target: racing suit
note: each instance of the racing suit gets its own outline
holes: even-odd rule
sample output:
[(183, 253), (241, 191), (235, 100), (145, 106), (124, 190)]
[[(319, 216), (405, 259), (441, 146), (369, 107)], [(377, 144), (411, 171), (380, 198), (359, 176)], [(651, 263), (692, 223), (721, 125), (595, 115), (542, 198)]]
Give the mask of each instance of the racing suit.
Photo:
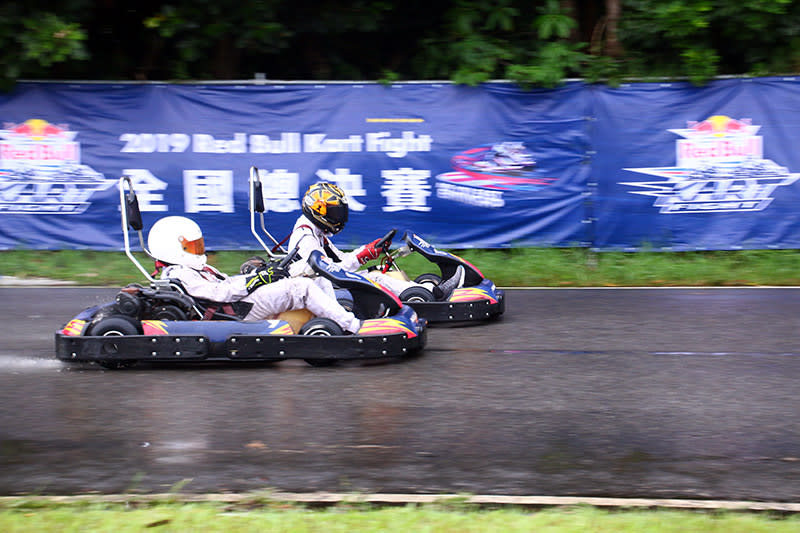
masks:
[[(347, 271), (356, 271), (361, 265), (357, 257), (363, 246), (351, 252), (342, 252), (331, 242), (326, 232), (316, 226), (305, 215), (301, 215), (297, 220), (290, 235), (288, 243), (288, 250), (294, 250), (295, 246), (299, 246), (297, 256), (300, 260), (293, 263), (288, 270), (294, 276), (304, 271), (307, 265), (307, 259), (314, 250), (318, 250), (343, 269)], [(378, 271), (358, 271), (362, 275), (379, 284), (398, 296), (409, 287), (419, 286), (416, 283), (402, 280), (389, 276)], [(329, 280), (318, 277), (317, 282), (329, 295), (334, 296), (333, 286)]]
[(243, 320), (252, 321), (276, 318), (279, 313), (290, 310), (307, 309), (316, 316), (331, 319), (346, 331), (357, 333), (361, 323), (352, 313), (347, 311), (332, 297), (327, 294), (308, 277), (297, 277), (285, 278), (263, 285), (248, 293), (245, 275), (229, 276), (206, 264), (201, 271), (182, 265), (169, 265), (162, 270), (161, 278), (178, 280), (190, 296), (219, 303), (244, 302), (252, 305)]

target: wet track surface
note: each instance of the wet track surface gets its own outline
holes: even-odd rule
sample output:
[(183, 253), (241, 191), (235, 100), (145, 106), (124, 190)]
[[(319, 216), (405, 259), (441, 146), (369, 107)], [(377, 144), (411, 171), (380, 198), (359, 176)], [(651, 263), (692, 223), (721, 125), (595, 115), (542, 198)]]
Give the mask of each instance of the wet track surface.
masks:
[(476, 327), (431, 329), (424, 354), (398, 362), (313, 368), (298, 360), (264, 365), (143, 366), (112, 372), (93, 365), (66, 365), (53, 359), (53, 333), (82, 308), (113, 297), (115, 289), (1, 289), (0, 321), (0, 494), (67, 494), (91, 492), (207, 492), (273, 489), (297, 492), (309, 491), (669, 497), (800, 501), (800, 343), (798, 337), (800, 289), (539, 290), (507, 290), (507, 312), (501, 320)]

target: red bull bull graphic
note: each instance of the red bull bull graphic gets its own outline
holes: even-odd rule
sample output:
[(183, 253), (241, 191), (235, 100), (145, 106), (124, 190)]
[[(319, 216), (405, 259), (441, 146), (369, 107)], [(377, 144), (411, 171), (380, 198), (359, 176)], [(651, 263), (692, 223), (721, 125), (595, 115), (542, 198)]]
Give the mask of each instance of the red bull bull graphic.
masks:
[(20, 123), (5, 123), (0, 131), (0, 214), (34, 214), (38, 213), (61, 214), (80, 214), (90, 206), (89, 200), (95, 192), (106, 189), (116, 183), (90, 167), (81, 163), (80, 144), (74, 140), (78, 132), (70, 131), (65, 123), (57, 125), (35, 117)]
[(791, 185), (800, 177), (800, 173), (792, 173), (785, 167), (763, 157), (763, 138), (757, 134), (761, 126), (754, 126), (748, 118), (739, 120), (723, 115), (715, 115), (699, 122), (689, 122), (687, 128), (667, 130), (683, 137), (676, 142), (676, 167), (627, 168), (623, 170), (664, 178), (659, 181), (623, 182), (619, 184), (647, 189), (628, 191), (633, 194), (655, 197), (654, 207), (658, 207), (661, 214), (762, 211), (767, 208), (773, 200), (773, 194), (778, 187)]
[(437, 197), (481, 207), (502, 207), (505, 203), (503, 193), (536, 191), (554, 182), (555, 178), (542, 176), (536, 169), (536, 161), (531, 153), (522, 142), (505, 142), (484, 145), (468, 149), (453, 156), (451, 163), (454, 171), (437, 175)]

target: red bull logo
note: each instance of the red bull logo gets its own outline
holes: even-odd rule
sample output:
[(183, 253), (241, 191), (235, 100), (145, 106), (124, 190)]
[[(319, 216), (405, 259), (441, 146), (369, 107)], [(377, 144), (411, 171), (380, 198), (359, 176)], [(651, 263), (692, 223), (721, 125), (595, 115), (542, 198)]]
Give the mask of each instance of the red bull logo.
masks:
[(24, 213), (76, 214), (84, 212), (90, 204), (89, 199), (97, 191), (106, 189), (115, 183), (90, 167), (81, 163), (80, 144), (74, 140), (77, 132), (68, 130), (65, 124), (56, 125), (40, 118), (33, 118), (20, 123), (5, 123), (0, 132), (0, 214), (9, 213), (19, 214)]
[(761, 127), (752, 125), (751, 119), (734, 119), (725, 115), (713, 115), (702, 121), (696, 122), (692, 121), (687, 124), (688, 128), (668, 130), (684, 138), (678, 140), (676, 146), (676, 160), (678, 166), (687, 167), (695, 167), (708, 164), (712, 162), (733, 162), (763, 157), (763, 140), (761, 136), (755, 135)]
[(51, 165), (63, 162), (77, 163), (80, 159), (80, 151), (79, 144), (73, 141), (76, 133), (66, 130), (66, 125), (57, 126), (42, 119), (30, 119), (20, 124), (5, 124), (4, 129), (0, 130), (0, 136), (3, 140), (0, 144), (0, 159), (4, 167), (22, 163), (36, 165)]
[(631, 168), (625, 170), (662, 178), (656, 181), (622, 182), (622, 184), (644, 189), (628, 191), (632, 194), (655, 197), (654, 205), (662, 214), (729, 212), (755, 212), (764, 210), (772, 203), (774, 194), (778, 187), (791, 185), (800, 178), (800, 174), (791, 172), (786, 168), (768, 159), (763, 159), (763, 139), (758, 133), (760, 126), (753, 125), (750, 119), (734, 119), (725, 115), (713, 115), (702, 121), (687, 123), (688, 128), (668, 130), (682, 137), (676, 141), (676, 167)]
[(705, 135), (724, 136), (734, 134), (746, 134), (751, 126), (751, 119), (745, 119), (739, 120), (723, 115), (715, 115), (699, 122), (689, 122), (688, 128), (699, 134)]
[(19, 137), (27, 137), (33, 140), (43, 140), (49, 138), (56, 138), (58, 137), (71, 139), (65, 125), (58, 126), (50, 123), (42, 119), (30, 119), (20, 124), (12, 125), (6, 129), (11, 135)]
[(56, 162), (78, 162), (80, 158), (78, 143), (41, 144), (0, 142), (0, 158), (4, 163), (15, 162), (25, 162), (42, 164)]

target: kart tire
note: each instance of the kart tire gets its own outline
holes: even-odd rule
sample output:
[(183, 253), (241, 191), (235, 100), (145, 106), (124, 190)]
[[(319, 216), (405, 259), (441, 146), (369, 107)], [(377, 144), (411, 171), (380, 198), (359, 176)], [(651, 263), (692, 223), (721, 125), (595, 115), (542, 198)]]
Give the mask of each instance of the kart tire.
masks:
[(86, 335), (93, 336), (113, 336), (136, 335), (141, 334), (139, 326), (128, 317), (116, 315), (112, 315), (104, 318), (93, 324), (87, 331)]
[(431, 273), (426, 273), (418, 276), (414, 281), (417, 283), (422, 285), (429, 290), (432, 291), (434, 286), (438, 286), (441, 281), (441, 277), (439, 275)]
[(421, 286), (413, 286), (415, 287), (410, 287), (402, 292), (399, 296), (401, 301), (406, 303), (432, 302), (436, 300), (432, 292), (426, 288)]
[(164, 320), (183, 321), (188, 320), (187, 314), (180, 308), (174, 305), (167, 304), (165, 305), (158, 305), (154, 307), (151, 313), (152, 319), (159, 320)]
[(343, 330), (337, 323), (330, 319), (318, 317), (310, 320), (301, 327), (299, 334), (302, 335), (329, 336), (338, 336), (344, 334)]
[(353, 312), (354, 305), (354, 301), (351, 297), (345, 296), (338, 296), (337, 299), (338, 303), (346, 310), (349, 312)]
[[(325, 318), (318, 317), (310, 320), (302, 326), (299, 332), (300, 335), (327, 336), (338, 336), (344, 334), (343, 330), (335, 321)], [(337, 361), (332, 359), (305, 359), (305, 362), (312, 366), (319, 367), (325, 367), (335, 365)]]
[[(87, 332), (87, 335), (96, 336), (115, 336), (136, 335), (140, 334), (139, 328), (132, 320), (127, 317), (119, 316), (109, 316), (92, 325)], [(138, 362), (135, 360), (101, 360), (96, 362), (101, 366), (108, 369), (120, 369), (134, 366)]]

